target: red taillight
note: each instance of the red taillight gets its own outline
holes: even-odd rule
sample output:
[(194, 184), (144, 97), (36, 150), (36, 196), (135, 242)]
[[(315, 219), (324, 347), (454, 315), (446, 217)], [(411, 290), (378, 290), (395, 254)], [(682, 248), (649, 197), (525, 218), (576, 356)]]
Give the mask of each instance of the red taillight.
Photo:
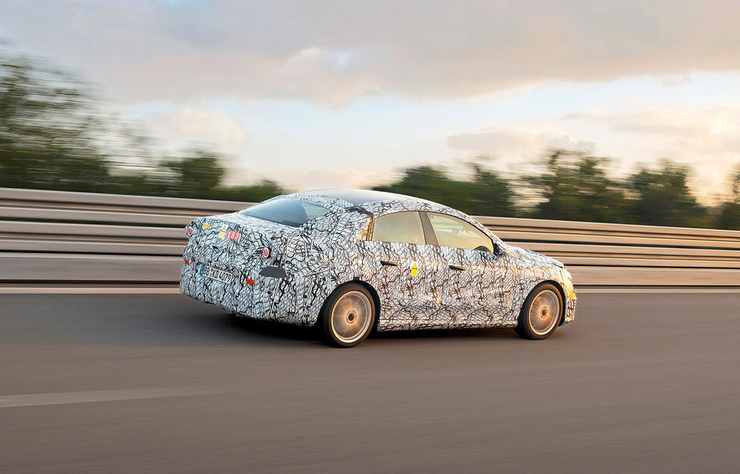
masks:
[(263, 247), (261, 251), (261, 256), (263, 259), (267, 259), (270, 257), (271, 253), (271, 251), (269, 247)]
[(230, 231), (228, 232), (227, 232), (226, 236), (229, 240), (238, 241), (239, 241), (241, 236), (239, 232), (237, 231)]

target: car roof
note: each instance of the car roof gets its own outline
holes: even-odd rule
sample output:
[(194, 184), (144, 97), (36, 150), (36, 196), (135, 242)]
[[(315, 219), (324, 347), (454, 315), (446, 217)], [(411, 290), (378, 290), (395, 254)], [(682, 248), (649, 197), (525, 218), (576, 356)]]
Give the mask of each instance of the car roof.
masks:
[(356, 206), (385, 202), (401, 201), (408, 202), (417, 202), (421, 203), (429, 201), (414, 197), (400, 194), (373, 190), (353, 189), (338, 190), (329, 190), (309, 191), (301, 194), (312, 196), (344, 201)]
[(472, 224), (481, 230), (488, 232), (485, 227), (473, 218), (458, 210), (445, 205), (424, 199), (400, 194), (373, 190), (351, 189), (341, 190), (340, 189), (328, 190), (306, 191), (275, 197), (291, 197), (305, 200), (335, 210), (353, 208), (359, 209), (372, 215), (382, 215), (390, 212), (411, 211), (420, 211), (441, 213), (460, 218)]

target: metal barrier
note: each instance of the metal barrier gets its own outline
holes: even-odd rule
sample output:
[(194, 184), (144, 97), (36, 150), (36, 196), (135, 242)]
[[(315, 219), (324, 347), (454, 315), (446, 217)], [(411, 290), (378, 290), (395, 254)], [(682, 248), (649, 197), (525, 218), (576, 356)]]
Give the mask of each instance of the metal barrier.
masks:
[[(0, 188), (0, 288), (8, 292), (49, 288), (59, 289), (80, 287), (111, 288), (174, 288), (179, 278), (180, 257), (184, 241), (183, 227), (194, 216), (228, 212), (248, 207), (251, 203)], [(490, 217), (480, 217), (480, 221), (507, 242), (552, 256), (566, 263), (579, 288), (705, 288), (740, 289), (740, 231)]]

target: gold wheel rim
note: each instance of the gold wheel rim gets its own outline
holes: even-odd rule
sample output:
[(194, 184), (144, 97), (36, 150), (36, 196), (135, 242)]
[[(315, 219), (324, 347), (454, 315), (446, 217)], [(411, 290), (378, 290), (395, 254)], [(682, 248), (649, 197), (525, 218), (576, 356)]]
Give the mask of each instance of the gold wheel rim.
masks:
[(346, 344), (350, 344), (358, 341), (366, 334), (370, 327), (372, 319), (372, 303), (364, 293), (356, 290), (352, 290), (342, 295), (333, 306), (330, 320), (332, 332), (339, 341)]
[(555, 326), (559, 320), (561, 311), (559, 296), (553, 290), (545, 289), (536, 295), (531, 304), (529, 310), (529, 323), (533, 333), (539, 336), (543, 336), (549, 333)]

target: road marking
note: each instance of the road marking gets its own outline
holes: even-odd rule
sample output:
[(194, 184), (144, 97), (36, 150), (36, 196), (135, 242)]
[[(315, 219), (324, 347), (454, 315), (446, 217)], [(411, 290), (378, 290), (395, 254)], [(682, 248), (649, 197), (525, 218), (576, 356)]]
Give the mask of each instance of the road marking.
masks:
[(664, 287), (660, 288), (642, 287), (632, 287), (616, 288), (612, 287), (598, 288), (579, 288), (576, 286), (576, 294), (706, 294), (729, 293), (740, 293), (740, 287), (716, 287), (712, 288), (704, 287)]
[(6, 395), (0, 396), (0, 408), (7, 408), (73, 404), (106, 402), (151, 399), (159, 398), (207, 395), (222, 393), (212, 389), (187, 387), (178, 388), (155, 388), (112, 390), (100, 390), (73, 392), (59, 392)]
[(180, 293), (179, 287), (175, 286), (171, 287), (0, 287), (0, 294), (66, 294), (77, 295), (100, 294), (115, 294), (138, 295), (163, 294), (168, 295)]

